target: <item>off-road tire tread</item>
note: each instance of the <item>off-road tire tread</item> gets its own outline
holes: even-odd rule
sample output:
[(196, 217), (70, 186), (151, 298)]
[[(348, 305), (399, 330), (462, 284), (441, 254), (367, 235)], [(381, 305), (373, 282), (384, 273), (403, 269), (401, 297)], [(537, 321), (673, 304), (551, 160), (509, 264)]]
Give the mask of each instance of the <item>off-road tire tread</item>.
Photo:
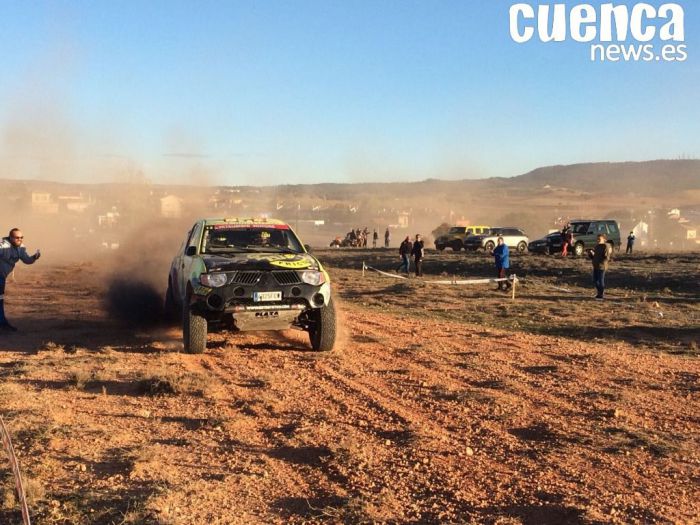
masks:
[(183, 307), (183, 334), (184, 352), (192, 354), (201, 354), (206, 350), (207, 332), (207, 319), (195, 312), (193, 312), (189, 306)]
[(333, 299), (331, 298), (326, 306), (320, 308), (315, 312), (316, 320), (315, 324), (316, 328), (309, 332), (310, 341), (313, 350), (317, 352), (328, 352), (332, 350), (334, 346), (336, 338), (336, 317)]

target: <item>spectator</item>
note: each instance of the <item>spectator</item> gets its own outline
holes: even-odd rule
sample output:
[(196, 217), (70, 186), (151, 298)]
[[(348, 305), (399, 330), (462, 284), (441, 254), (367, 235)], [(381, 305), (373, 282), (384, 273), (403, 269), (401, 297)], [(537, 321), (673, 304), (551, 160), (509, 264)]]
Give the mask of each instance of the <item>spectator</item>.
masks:
[(385, 248), (389, 248), (390, 242), (390, 231), (388, 227), (387, 226), (384, 236), (384, 246)]
[(13, 228), (9, 233), (8, 237), (4, 238), (0, 241), (0, 331), (14, 332), (18, 330), (9, 323), (5, 316), (4, 307), (4, 294), (7, 276), (11, 274), (17, 261), (21, 260), (24, 264), (32, 264), (41, 257), (39, 249), (33, 256), (29, 256), (23, 244), (24, 236), (18, 228)]
[(630, 233), (627, 238), (626, 253), (627, 254), (632, 254), (633, 250), (633, 246), (636, 238), (633, 231), (630, 231)]
[(373, 231), (373, 248), (376, 248), (377, 246), (378, 238), (378, 234), (376, 228)]
[[(499, 236), (497, 240), (497, 245), (494, 249), (493, 252), (498, 279), (503, 279), (507, 277), (506, 272), (509, 268), (509, 248), (505, 243), (503, 237)], [(510, 282), (506, 281), (499, 281), (497, 290), (508, 290), (511, 286)]]
[(422, 268), (422, 261), (424, 257), (424, 242), (420, 234), (416, 234), (411, 253), (414, 257), (416, 277), (423, 277)]
[(572, 229), (570, 224), (567, 224), (563, 229), (561, 233), (562, 251), (561, 253), (562, 257), (566, 257), (568, 254), (568, 250), (572, 247), (573, 237)]
[(399, 254), (401, 258), (402, 262), (396, 270), (398, 274), (403, 268), (405, 272), (408, 275), (410, 271), (410, 261), (409, 257), (412, 252), (413, 246), (408, 235), (405, 239), (401, 244), (399, 250)]
[(593, 269), (593, 278), (597, 293), (595, 297), (596, 300), (604, 300), (605, 276), (612, 253), (612, 246), (608, 243), (605, 234), (599, 234), (597, 237), (597, 243), (594, 249), (588, 251), (588, 254), (592, 261)]

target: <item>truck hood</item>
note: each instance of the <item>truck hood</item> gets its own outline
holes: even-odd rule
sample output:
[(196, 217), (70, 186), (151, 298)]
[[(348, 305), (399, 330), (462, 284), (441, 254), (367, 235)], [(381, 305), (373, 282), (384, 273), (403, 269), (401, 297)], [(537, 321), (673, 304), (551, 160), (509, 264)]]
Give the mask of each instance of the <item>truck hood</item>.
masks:
[(216, 254), (209, 255), (205, 254), (201, 255), (208, 272), (221, 271), (272, 270), (319, 270), (319, 262), (312, 256), (305, 253), (294, 254), (282, 253), (233, 253), (225, 256)]

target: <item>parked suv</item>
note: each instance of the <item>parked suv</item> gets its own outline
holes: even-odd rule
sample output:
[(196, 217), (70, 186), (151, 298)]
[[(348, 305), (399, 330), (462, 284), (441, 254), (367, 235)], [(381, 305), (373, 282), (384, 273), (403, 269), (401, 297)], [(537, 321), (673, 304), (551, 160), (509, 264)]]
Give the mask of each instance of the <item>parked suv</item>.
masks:
[[(619, 249), (621, 245), (620, 231), (618, 223), (614, 220), (604, 219), (606, 220), (578, 220), (570, 221), (573, 235), (573, 254), (577, 256), (582, 256), (588, 249), (592, 249), (597, 243), (597, 234), (604, 234), (607, 238), (607, 242), (611, 244), (613, 248)], [(562, 241), (560, 233), (552, 233), (541, 239), (532, 242), (529, 247), (530, 251), (550, 254), (561, 253), (562, 249)]]
[(472, 235), (477, 235), (487, 233), (491, 228), (487, 226), (455, 226), (450, 228), (447, 233), (438, 237), (435, 241), (435, 246), (437, 250), (442, 251), (447, 247), (451, 247), (455, 251), (459, 251), (462, 249), (467, 238)]
[(465, 249), (472, 250), (484, 249), (486, 251), (492, 251), (497, 244), (497, 240), (499, 236), (503, 237), (505, 243), (509, 248), (513, 248), (522, 253), (526, 251), (528, 246), (528, 238), (524, 232), (518, 228), (506, 227), (498, 227), (496, 228), (491, 228), (489, 232), (484, 234), (471, 236), (465, 241)]
[(329, 276), (317, 259), (311, 255), (289, 226), (283, 222), (270, 219), (237, 219), (203, 219), (196, 222), (188, 233), (170, 268), (166, 298), (166, 311), (171, 318), (181, 317), (183, 325), (183, 339), (185, 351), (191, 353), (202, 353), (206, 348), (207, 332), (214, 329), (245, 330), (281, 330), (296, 327), (309, 333), (312, 348), (317, 351), (332, 350), (335, 341), (336, 321)]
[[(573, 233), (573, 251), (576, 256), (582, 256), (586, 250), (594, 248), (597, 243), (597, 234), (605, 234), (607, 238), (607, 242), (611, 244), (613, 248), (619, 249), (621, 244), (620, 231), (618, 223), (614, 220), (577, 220), (575, 221), (570, 221)], [(559, 249), (561, 246), (561, 239), (558, 243)]]

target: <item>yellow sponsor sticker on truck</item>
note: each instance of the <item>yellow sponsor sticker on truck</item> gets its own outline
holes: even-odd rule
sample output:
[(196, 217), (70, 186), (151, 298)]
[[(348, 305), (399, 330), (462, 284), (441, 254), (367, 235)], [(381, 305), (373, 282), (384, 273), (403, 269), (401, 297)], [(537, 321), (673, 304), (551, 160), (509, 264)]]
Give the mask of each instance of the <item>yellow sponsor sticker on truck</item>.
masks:
[(270, 261), (270, 264), (279, 267), (290, 269), (299, 269), (308, 268), (311, 262), (305, 259), (300, 260), (284, 260)]

